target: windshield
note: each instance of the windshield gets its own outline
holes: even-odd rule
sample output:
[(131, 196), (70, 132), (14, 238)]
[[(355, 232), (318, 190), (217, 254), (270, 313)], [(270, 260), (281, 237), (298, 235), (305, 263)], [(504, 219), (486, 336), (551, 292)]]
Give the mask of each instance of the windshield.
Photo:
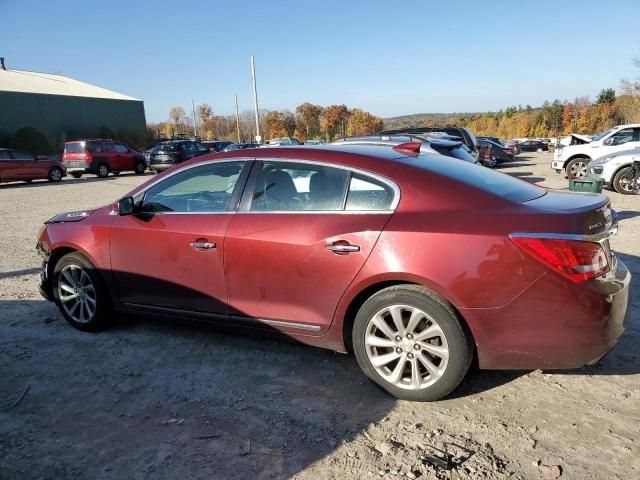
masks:
[(611, 128), (593, 137), (592, 141), (597, 141), (605, 137), (609, 134), (615, 130), (615, 128)]

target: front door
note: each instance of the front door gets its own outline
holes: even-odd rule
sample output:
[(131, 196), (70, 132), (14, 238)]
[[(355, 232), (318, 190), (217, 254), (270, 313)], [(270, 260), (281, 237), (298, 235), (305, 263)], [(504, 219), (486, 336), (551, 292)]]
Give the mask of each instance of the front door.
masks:
[(321, 332), (329, 327), (339, 300), (370, 254), (384, 226), (390, 217), (396, 196), (394, 188), (382, 181), (339, 168), (304, 162), (264, 160), (254, 190), (245, 192), (241, 209), (231, 221), (225, 243), (225, 269), (231, 315), (256, 319), (274, 327)]
[(133, 170), (133, 163), (134, 155), (126, 145), (118, 143), (114, 143), (115, 154), (114, 152), (111, 168), (116, 171), (123, 170)]
[(179, 171), (163, 179), (135, 197), (136, 214), (115, 217), (111, 229), (110, 246), (112, 271), (118, 299), (124, 306), (160, 310), (175, 310), (225, 315), (227, 310), (227, 298), (223, 270), (224, 236), (237, 204), (237, 200), (246, 174), (241, 175), (249, 165), (244, 160), (201, 164)]

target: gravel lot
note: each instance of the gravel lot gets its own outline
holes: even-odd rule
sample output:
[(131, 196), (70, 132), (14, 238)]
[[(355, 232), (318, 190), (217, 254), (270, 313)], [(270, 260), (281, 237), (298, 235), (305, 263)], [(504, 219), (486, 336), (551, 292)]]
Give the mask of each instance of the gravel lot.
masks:
[[(364, 379), (352, 357), (293, 343), (287, 339), (240, 335), (214, 328), (136, 318), (123, 319), (117, 327), (97, 335), (72, 330), (53, 306), (38, 295), (37, 278), (40, 261), (34, 249), (37, 232), (43, 221), (60, 212), (107, 204), (142, 181), (143, 177), (122, 174), (119, 178), (66, 180), (59, 184), (38, 183), (0, 185), (0, 479), (165, 479), (296, 478), (304, 479), (421, 478), (574, 478), (621, 479), (640, 478), (640, 251), (640, 197), (607, 192), (620, 216), (620, 232), (611, 244), (635, 275), (633, 287), (634, 311), (630, 328), (616, 348), (599, 365), (574, 371), (474, 372), (452, 398), (427, 405), (393, 400)], [(524, 154), (502, 171), (553, 188), (566, 188), (567, 180), (550, 169), (550, 154)], [(453, 469), (428, 458), (440, 455), (437, 448), (451, 453)]]

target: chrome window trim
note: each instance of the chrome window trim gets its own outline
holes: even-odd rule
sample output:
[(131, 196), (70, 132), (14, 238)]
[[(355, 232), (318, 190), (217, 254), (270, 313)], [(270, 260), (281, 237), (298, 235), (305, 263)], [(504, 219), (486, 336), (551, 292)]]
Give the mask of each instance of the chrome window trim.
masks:
[[(256, 157), (254, 160), (263, 162), (263, 168), (265, 162), (290, 163), (296, 163), (327, 167), (344, 170), (362, 175), (377, 180), (392, 189), (393, 197), (389, 209), (373, 211), (374, 210), (345, 210), (344, 207), (340, 210), (296, 210), (292, 211), (288, 210), (282, 211), (243, 211), (239, 210), (235, 213), (268, 214), (278, 213), (282, 214), (287, 213), (308, 214), (323, 213), (321, 214), (332, 213), (390, 213), (394, 212), (398, 205), (400, 200), (401, 193), (400, 189), (396, 183), (390, 179), (379, 174), (360, 168), (320, 161), (291, 158)], [(347, 198), (349, 191), (347, 188)]]
[(237, 211), (232, 213), (239, 214), (314, 214), (325, 214), (323, 215), (332, 214), (344, 215), (359, 214), (363, 214), (367, 215), (376, 214), (384, 214), (388, 215), (394, 212), (393, 210), (283, 210), (285, 211), (280, 210), (276, 211)]

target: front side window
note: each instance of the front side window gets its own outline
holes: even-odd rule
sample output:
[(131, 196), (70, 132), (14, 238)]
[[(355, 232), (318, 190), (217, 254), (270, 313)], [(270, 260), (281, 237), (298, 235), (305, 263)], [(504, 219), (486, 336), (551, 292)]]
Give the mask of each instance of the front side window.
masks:
[(128, 153), (129, 150), (128, 149), (125, 145), (121, 144), (115, 144), (115, 151), (118, 153)]
[(0, 150), (0, 161), (6, 161), (11, 160), (11, 156), (10, 156), (8, 151), (6, 150)]
[(235, 162), (213, 163), (191, 168), (181, 171), (150, 187), (145, 194), (140, 207), (142, 212), (156, 213), (161, 212), (186, 213), (205, 213), (224, 212), (229, 209), (230, 200), (245, 162), (240, 160)]
[(610, 137), (604, 142), (608, 145), (612, 145), (612, 146), (624, 144), (629, 142), (634, 141), (634, 129), (625, 129), (621, 130)]
[(342, 210), (349, 176), (349, 171), (325, 166), (294, 162), (271, 162), (265, 161), (252, 202), (251, 211), (335, 211)]

